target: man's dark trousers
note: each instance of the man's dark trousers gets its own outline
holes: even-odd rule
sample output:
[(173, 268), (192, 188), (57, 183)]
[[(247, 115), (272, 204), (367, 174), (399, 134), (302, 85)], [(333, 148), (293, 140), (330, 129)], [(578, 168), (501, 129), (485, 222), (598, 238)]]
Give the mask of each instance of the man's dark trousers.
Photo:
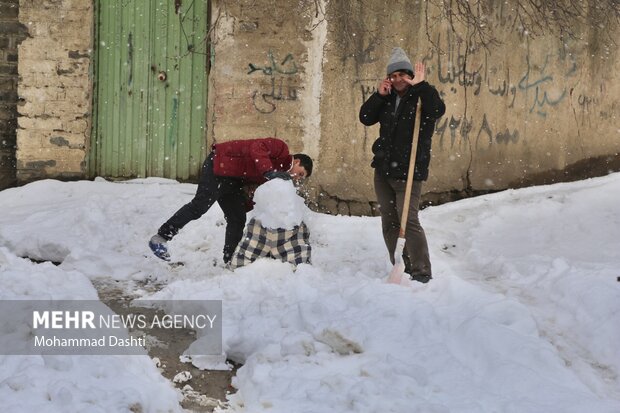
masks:
[(246, 217), (246, 204), (247, 196), (243, 187), (243, 180), (239, 178), (216, 176), (213, 171), (213, 153), (211, 152), (203, 164), (201, 176), (195, 196), (191, 201), (182, 207), (165, 223), (158, 229), (158, 234), (167, 240), (171, 240), (188, 222), (199, 218), (208, 211), (213, 204), (217, 201), (223, 211), (227, 223), (225, 236), (224, 255), (224, 261), (229, 262), (236, 247), (242, 238)]

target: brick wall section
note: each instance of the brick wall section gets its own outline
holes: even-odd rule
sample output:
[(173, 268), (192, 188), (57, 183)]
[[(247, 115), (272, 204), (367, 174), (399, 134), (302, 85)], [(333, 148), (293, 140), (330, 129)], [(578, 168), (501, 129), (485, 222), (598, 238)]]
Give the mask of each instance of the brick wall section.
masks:
[(17, 138), (17, 176), (18, 184), (44, 178), (77, 179), (86, 177), (86, 155), (90, 136), (92, 83), (90, 73), (93, 25), (93, 6), (91, 0), (20, 0), (19, 21), (27, 27), (30, 37), (19, 46), (18, 65), (19, 80), (18, 91), (20, 99)]
[(0, 190), (15, 185), (16, 181), (15, 166), (15, 153), (17, 118), (17, 46), (26, 36), (26, 28), (18, 23), (18, 15), (19, 5), (18, 0), (0, 0)]

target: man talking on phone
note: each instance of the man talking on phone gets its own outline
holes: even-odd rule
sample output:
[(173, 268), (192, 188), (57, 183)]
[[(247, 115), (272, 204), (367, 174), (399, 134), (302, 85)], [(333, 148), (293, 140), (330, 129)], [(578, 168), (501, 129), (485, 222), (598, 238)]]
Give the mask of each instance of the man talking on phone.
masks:
[[(374, 185), (381, 216), (383, 237), (392, 263), (400, 228), (400, 218), (403, 208), (414, 127), (420, 128), (411, 196), (405, 236), (406, 241), (403, 256), (405, 271), (413, 280), (425, 283), (432, 279), (431, 266), (426, 236), (418, 218), (419, 204), (422, 192), (422, 182), (428, 178), (432, 139), (436, 120), (445, 113), (445, 105), (436, 89), (425, 81), (425, 65), (417, 62), (414, 69), (403, 49), (394, 47), (387, 66), (387, 77), (381, 81), (376, 92), (370, 96), (360, 109), (359, 119), (366, 127), (380, 123), (380, 136), (374, 143), (372, 148), (374, 156), (371, 165), (375, 169), (374, 178)], [(416, 107), (422, 101), (421, 125), (415, 125)]]

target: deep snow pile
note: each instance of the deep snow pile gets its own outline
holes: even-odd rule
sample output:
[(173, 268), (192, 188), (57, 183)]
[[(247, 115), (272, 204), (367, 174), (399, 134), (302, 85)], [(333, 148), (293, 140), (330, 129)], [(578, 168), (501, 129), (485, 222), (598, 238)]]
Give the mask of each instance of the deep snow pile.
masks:
[[(427, 285), (393, 286), (383, 282), (390, 268), (377, 217), (337, 217), (308, 213), (305, 219), (312, 233), (313, 265), (300, 265), (295, 272), (289, 264), (263, 259), (231, 273), (219, 264), (224, 234), (223, 215), (217, 207), (184, 228), (169, 245), (173, 259), (187, 263), (177, 270), (150, 256), (146, 242), (157, 227), (193, 195), (196, 186), (160, 179), (135, 180), (125, 183), (44, 181), (0, 192), (0, 244), (2, 251), (0, 282), (10, 295), (55, 291), (63, 297), (92, 298), (95, 293), (86, 278), (151, 279), (164, 283), (163, 289), (145, 299), (223, 299), (224, 349), (228, 357), (244, 364), (233, 381), (239, 392), (231, 397), (229, 411), (264, 412), (615, 412), (620, 411), (620, 354), (615, 350), (620, 339), (620, 283), (616, 282), (620, 241), (620, 173), (586, 181), (505, 192), (430, 208), (421, 212), (433, 260), (434, 280)], [(111, 358), (65, 357), (63, 362), (47, 362), (40, 357), (1, 356), (0, 400), (28, 411), (78, 411), (82, 395), (94, 394), (87, 402), (105, 412), (139, 401), (148, 412), (175, 406), (177, 394), (164, 385), (148, 361), (139, 357)], [(33, 264), (15, 255), (63, 262), (60, 266)], [(21, 373), (22, 386), (10, 379)]]
[[(146, 353), (142, 356), (94, 356), (84, 355), (68, 356), (40, 355), (18, 356), (0, 355), (0, 403), (2, 412), (44, 412), (48, 413), (87, 412), (127, 412), (131, 411), (156, 412), (174, 412), (181, 411), (178, 403), (179, 395), (161, 375)], [(0, 300), (98, 300), (97, 293), (88, 278), (76, 271), (64, 271), (50, 263), (36, 264), (15, 256), (4, 247), (0, 247)], [(0, 324), (0, 336), (15, 333)]]

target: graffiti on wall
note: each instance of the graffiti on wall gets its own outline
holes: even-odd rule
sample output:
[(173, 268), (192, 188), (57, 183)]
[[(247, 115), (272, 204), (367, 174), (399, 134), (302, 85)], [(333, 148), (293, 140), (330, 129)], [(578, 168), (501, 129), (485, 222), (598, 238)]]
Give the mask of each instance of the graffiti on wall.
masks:
[(297, 66), (295, 62), (292, 54), (287, 54), (281, 63), (277, 63), (274, 56), (272, 51), (270, 49), (268, 52), (268, 57), (269, 63), (264, 66), (259, 66), (249, 62), (249, 69), (248, 74), (252, 74), (256, 71), (260, 71), (264, 74), (270, 76), (278, 73), (284, 75), (292, 75), (298, 72)]
[(248, 75), (261, 74), (265, 76), (260, 81), (260, 89), (257, 89), (252, 92), (252, 100), (253, 106), (257, 112), (265, 114), (273, 113), (277, 108), (277, 103), (284, 101), (296, 101), (298, 89), (296, 76), (298, 72), (298, 68), (293, 55), (289, 53), (281, 59), (276, 58), (272, 50), (269, 50), (267, 54), (267, 62), (263, 65), (252, 63), (248, 63)]
[[(435, 129), (435, 134), (439, 139), (439, 145), (443, 148), (447, 139), (450, 139), (450, 147), (454, 147), (459, 135), (462, 142), (473, 142), (477, 147), (479, 143), (498, 144), (504, 144), (517, 143), (519, 140), (519, 131), (506, 128), (501, 130), (492, 127), (489, 121), (490, 114), (483, 112), (481, 120), (477, 121), (471, 116), (468, 118), (456, 116), (453, 114), (447, 114), (440, 119), (436, 124)], [(365, 79), (358, 82), (363, 102), (377, 91), (377, 86), (382, 79)], [(447, 100), (444, 92), (440, 92), (442, 99)]]
[[(523, 48), (518, 50), (521, 59), (512, 54), (510, 59), (491, 59), (486, 50), (468, 51), (464, 43), (456, 41), (449, 32), (443, 36), (437, 35), (437, 44), (441, 45), (443, 54), (432, 50), (421, 58), (427, 69), (427, 77), (434, 85), (448, 105), (448, 113), (437, 122), (435, 133), (439, 140), (440, 148), (450, 148), (465, 144), (479, 147), (516, 144), (526, 136), (518, 127), (507, 125), (505, 115), (518, 110), (520, 124), (529, 117), (533, 121), (543, 120), (567, 102), (579, 79), (579, 69), (575, 56), (579, 54), (567, 43), (557, 49), (534, 53), (527, 39)], [(381, 79), (359, 79), (362, 102), (375, 92)], [(592, 98), (582, 94), (578, 99), (578, 108), (585, 112), (595, 103)], [(457, 113), (451, 111), (449, 102), (460, 102), (456, 107)], [(464, 113), (458, 113), (459, 106)]]
[(479, 97), (484, 91), (493, 96), (509, 99), (508, 108), (513, 109), (518, 96), (522, 97), (529, 112), (543, 118), (547, 116), (549, 110), (559, 105), (567, 96), (567, 79), (577, 76), (577, 64), (573, 54), (567, 53), (565, 49), (547, 52), (543, 57), (536, 58), (531, 52), (528, 40), (522, 67), (515, 67), (518, 73), (511, 75), (510, 66), (504, 69), (491, 65), (486, 53), (481, 57), (482, 51), (474, 54), (467, 53), (462, 43), (455, 42), (452, 35), (448, 33), (443, 41), (440, 34), (437, 39), (437, 44), (445, 44), (446, 53), (440, 54), (433, 51), (424, 57), (423, 62), (428, 65), (436, 67), (439, 83), (446, 86), (449, 92), (455, 94), (464, 88), (473, 88), (473, 97)]
[(500, 144), (518, 143), (519, 139), (519, 131), (506, 129), (502, 130), (496, 130), (489, 124), (487, 113), (483, 113), (481, 122), (477, 123), (471, 118), (456, 118), (451, 114), (449, 120), (446, 115), (436, 123), (435, 134), (439, 136), (439, 144), (443, 149), (446, 130), (448, 130), (450, 141), (450, 147), (454, 146), (457, 139), (457, 133), (461, 136), (463, 141), (473, 142), (477, 148), (481, 141), (491, 145), (495, 143)]

